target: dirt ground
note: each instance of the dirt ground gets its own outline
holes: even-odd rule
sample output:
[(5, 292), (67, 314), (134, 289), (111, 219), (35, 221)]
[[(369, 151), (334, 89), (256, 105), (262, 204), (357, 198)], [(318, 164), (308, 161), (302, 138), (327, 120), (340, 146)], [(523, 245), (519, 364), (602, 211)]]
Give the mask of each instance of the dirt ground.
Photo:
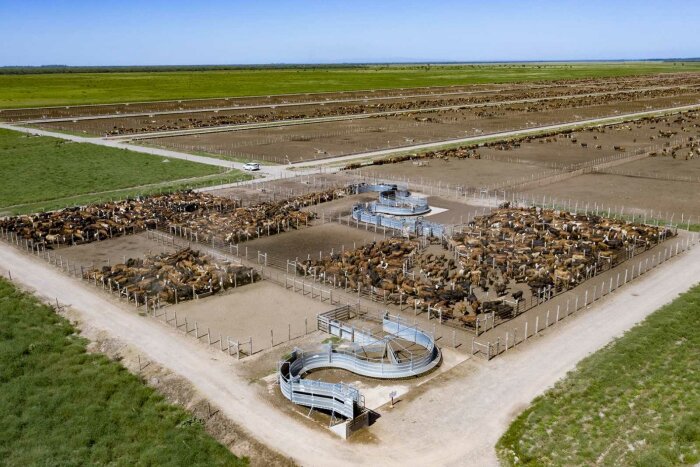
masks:
[(316, 212), (320, 216), (336, 218), (340, 215), (343, 217), (350, 214), (354, 205), (360, 203), (365, 203), (378, 200), (378, 193), (364, 193), (358, 195), (350, 196), (324, 203), (320, 205), (303, 208), (303, 210)]
[(608, 169), (602, 171), (603, 173), (625, 175), (630, 177), (649, 178), (661, 180), (666, 179), (670, 181), (690, 181), (700, 185), (700, 155), (686, 161), (684, 156), (679, 156), (675, 159), (669, 156), (657, 156), (623, 164), (617, 167)]
[(624, 212), (642, 214), (646, 211), (649, 218), (671, 219), (672, 214), (675, 222), (679, 222), (682, 215), (685, 220), (692, 215), (696, 224), (700, 219), (700, 191), (698, 183), (678, 182), (616, 175), (596, 174), (588, 174), (569, 179), (565, 181), (531, 189), (524, 191), (528, 195), (553, 197), (563, 203), (570, 199), (591, 204), (603, 204), (605, 209), (609, 207), (618, 211), (624, 207)]
[[(294, 176), (267, 181), (263, 179), (247, 185), (208, 191), (215, 195), (241, 200), (244, 206), (255, 204), (266, 201), (276, 201), (314, 192), (322, 191), (333, 188), (343, 188), (360, 180), (352, 174), (348, 173), (337, 173), (329, 175), (319, 174)], [(320, 209), (329, 203), (310, 207), (311, 210)]]
[[(176, 311), (180, 324), (187, 318), (191, 330), (197, 321), (200, 335), (205, 333), (208, 328), (217, 341), (219, 334), (240, 342), (247, 342), (252, 336), (253, 352), (257, 352), (271, 348), (271, 342), (277, 344), (288, 341), (291, 333), (292, 340), (316, 329), (315, 315), (333, 308), (332, 306), (287, 290), (283, 287), (266, 281), (261, 282), (230, 290), (224, 294), (219, 294), (202, 299), (184, 302), (166, 309), (171, 318)], [(242, 349), (248, 352), (246, 344)]]
[(436, 211), (425, 216), (425, 219), (431, 222), (437, 222), (449, 225), (456, 225), (466, 223), (475, 216), (488, 212), (488, 209), (482, 206), (459, 201), (451, 200), (444, 197), (434, 196), (428, 196), (428, 204)]
[(361, 229), (332, 222), (292, 231), (279, 235), (259, 238), (245, 243), (251, 257), (258, 251), (268, 253), (269, 264), (272, 258), (278, 259), (277, 263), (284, 265), (287, 259), (293, 260), (297, 258), (306, 260), (308, 255), (316, 259), (321, 251), (323, 255), (328, 255), (331, 251), (338, 252), (356, 247), (375, 240), (383, 238), (382, 232), (377, 233), (373, 231)]
[(123, 263), (126, 259), (133, 258), (142, 258), (146, 255), (175, 252), (176, 248), (149, 240), (144, 232), (139, 234), (113, 238), (108, 240), (63, 248), (57, 251), (57, 253), (72, 263), (80, 264), (86, 266), (102, 266)]
[(544, 169), (535, 165), (522, 164), (482, 159), (477, 160), (471, 159), (458, 160), (454, 159), (444, 160), (436, 159), (425, 161), (420, 165), (411, 161), (370, 167), (362, 170), (363, 174), (376, 177), (389, 176), (404, 178), (413, 183), (430, 185), (440, 183), (455, 186), (483, 187), (509, 179), (516, 180), (530, 177), (534, 174), (542, 173)]

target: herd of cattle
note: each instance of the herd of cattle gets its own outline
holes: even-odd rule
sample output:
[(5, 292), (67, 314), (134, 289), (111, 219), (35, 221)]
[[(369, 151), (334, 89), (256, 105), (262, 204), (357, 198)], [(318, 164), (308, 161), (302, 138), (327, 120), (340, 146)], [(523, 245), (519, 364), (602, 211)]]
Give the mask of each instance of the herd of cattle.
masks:
[[(460, 106), (470, 106), (512, 99), (545, 99), (549, 97), (570, 95), (581, 91), (578, 90), (558, 88), (553, 90), (547, 89), (523, 90), (512, 96), (502, 95), (457, 97), (435, 100), (428, 99), (402, 100), (399, 96), (393, 101), (383, 101), (379, 102), (369, 101), (352, 104), (331, 103), (320, 105), (311, 105), (303, 107), (279, 107), (264, 111), (244, 112), (233, 110), (219, 110), (209, 113), (199, 113), (193, 116), (154, 119), (154, 117), (125, 121), (112, 127), (105, 133), (112, 135), (134, 134), (146, 132), (179, 130), (277, 121), (282, 120), (295, 120), (309, 118), (317, 118), (374, 113), (427, 109), (439, 107), (454, 107), (456, 111), (461, 111)], [(567, 100), (558, 99), (553, 102), (562, 107)]]
[[(114, 126), (104, 128), (107, 135), (120, 135), (150, 132), (181, 130), (278, 121), (368, 114), (413, 111), (418, 115), (431, 114), (441, 116), (472, 111), (477, 116), (492, 115), (505, 115), (509, 113), (536, 113), (568, 108), (577, 108), (604, 105), (614, 102), (634, 102), (640, 100), (683, 95), (689, 93), (685, 87), (630, 91), (616, 94), (617, 89), (594, 87), (589, 88), (550, 88), (521, 90), (510, 94), (499, 93), (437, 99), (421, 99), (405, 100), (399, 97), (392, 101), (367, 101), (355, 103), (328, 103), (295, 107), (282, 106), (248, 111), (225, 109), (173, 117), (168, 115), (126, 119), (113, 118)], [(417, 117), (417, 121), (438, 121), (433, 117)], [(486, 104), (490, 107), (478, 107)]]
[[(492, 148), (502, 151), (507, 151), (519, 148), (522, 144), (531, 142), (546, 143), (555, 142), (560, 138), (568, 139), (575, 144), (579, 144), (584, 148), (604, 149), (602, 144), (595, 141), (591, 144), (577, 141), (574, 130), (568, 129), (563, 131), (543, 133), (536, 135), (528, 135), (505, 141), (487, 142), (413, 154), (402, 154), (394, 155), (363, 162), (353, 162), (346, 165), (343, 170), (354, 170), (365, 166), (395, 164), (411, 160), (416, 161), (435, 159), (480, 159), (484, 157), (479, 152), (479, 148)], [(662, 142), (663, 147), (649, 154), (651, 157), (662, 156), (667, 156), (689, 160), (700, 157), (700, 133), (694, 136), (689, 135), (679, 143), (672, 144), (669, 140), (674, 137), (682, 136), (678, 131), (661, 129), (672, 124), (679, 125), (682, 132), (691, 132), (695, 129), (700, 128), (700, 112), (689, 112), (684, 114), (671, 117), (667, 116), (655, 116), (642, 118), (636, 123), (637, 129), (645, 125), (652, 130), (657, 130), (657, 134), (648, 136), (650, 141)], [(597, 133), (604, 133), (611, 130), (632, 129), (629, 125), (612, 124), (588, 128), (582, 131)], [(623, 145), (611, 146), (616, 151), (625, 152)], [(598, 136), (592, 138), (597, 141)]]
[[(305, 194), (278, 202), (265, 202), (242, 208), (236, 200), (188, 191), (64, 209), (58, 211), (11, 217), (0, 219), (0, 234), (11, 234), (31, 245), (48, 249), (105, 240), (150, 229), (161, 229), (184, 232), (200, 241), (209, 241), (214, 238), (230, 243), (237, 243), (264, 233), (270, 235), (298, 228), (316, 217), (315, 213), (302, 210), (303, 207), (325, 202), (346, 195), (347, 189), (331, 189), (323, 191)], [(173, 254), (134, 259), (110, 266), (84, 271), (84, 278), (140, 303), (172, 303), (246, 284), (259, 279), (258, 273), (252, 268), (228, 263), (214, 262), (198, 251), (186, 249)]]
[[(421, 250), (416, 242), (400, 239), (385, 240), (316, 260), (307, 260), (297, 265), (299, 273), (353, 289), (372, 289), (373, 293), (389, 301), (439, 310), (443, 319), (455, 318), (467, 326), (473, 324), (479, 314), (498, 309), (500, 313), (511, 314), (513, 305), (523, 298), (523, 290), (517, 290), (517, 284), (526, 284), (533, 296), (555, 293), (569, 288), (674, 234), (668, 228), (633, 224), (620, 220), (535, 208), (527, 209), (511, 208), (506, 205), (489, 214), (475, 218), (466, 229), (443, 242), (452, 254), (437, 255)], [(488, 300), (489, 289), (493, 300)]]
[(209, 257), (198, 251), (184, 249), (174, 253), (151, 256), (144, 259), (130, 259), (123, 263), (90, 270), (85, 272), (84, 278), (101, 284), (105, 287), (129, 298), (133, 297), (140, 303), (173, 303), (219, 292), (226, 289), (251, 283), (260, 279), (258, 272), (249, 267), (219, 262), (212, 262)]
[(11, 217), (0, 219), (0, 232), (10, 232), (25, 240), (51, 248), (61, 245), (70, 245), (94, 242), (149, 229), (177, 227), (186, 229), (197, 236), (197, 240), (210, 239), (215, 236), (228, 243), (235, 243), (264, 234), (270, 235), (300, 227), (316, 217), (315, 213), (303, 211), (303, 207), (324, 202), (344, 195), (346, 190), (330, 190), (301, 195), (282, 201), (260, 203), (242, 208), (236, 200), (190, 191), (63, 209), (58, 211)]
[[(393, 238), (337, 253), (319, 260), (309, 260), (296, 264), (300, 273), (352, 290), (360, 290), (391, 302), (436, 310), (443, 319), (455, 319), (472, 326), (478, 315), (496, 310), (509, 315), (525, 293), (540, 297), (568, 289), (675, 234), (671, 229), (590, 215), (536, 208), (511, 208), (507, 203), (488, 214), (475, 218), (460, 231), (441, 239), (446, 253), (433, 254), (412, 240)], [(353, 185), (344, 188), (306, 194), (281, 201), (242, 207), (235, 200), (188, 191), (4, 219), (0, 220), (0, 233), (10, 232), (32, 244), (41, 244), (46, 248), (97, 241), (148, 229), (161, 229), (196, 237), (201, 242), (214, 241), (235, 243), (263, 234), (274, 234), (305, 225), (315, 214), (301, 208), (341, 197), (353, 192)], [(239, 266), (213, 264), (198, 252), (185, 250), (172, 255), (137, 260), (90, 271), (87, 277), (130, 294), (171, 302), (221, 290), (255, 280), (253, 270)]]

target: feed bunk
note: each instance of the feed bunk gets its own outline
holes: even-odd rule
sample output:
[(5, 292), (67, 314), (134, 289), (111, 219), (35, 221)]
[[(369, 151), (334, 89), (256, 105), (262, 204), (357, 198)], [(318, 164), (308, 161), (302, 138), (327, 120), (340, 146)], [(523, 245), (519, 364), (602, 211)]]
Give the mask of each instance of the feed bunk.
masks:
[(429, 334), (405, 322), (400, 318), (386, 314), (382, 319), (382, 333), (377, 334), (355, 328), (332, 317), (337, 309), (318, 316), (319, 328), (345, 341), (339, 344), (327, 344), (312, 350), (295, 349), (289, 357), (278, 364), (278, 378), (283, 395), (293, 403), (316, 409), (326, 410), (350, 419), (355, 417), (364, 409), (364, 400), (359, 391), (350, 385), (303, 379), (306, 373), (323, 368), (337, 368), (368, 377), (382, 379), (394, 379), (418, 376), (431, 370), (441, 362), (441, 353)]

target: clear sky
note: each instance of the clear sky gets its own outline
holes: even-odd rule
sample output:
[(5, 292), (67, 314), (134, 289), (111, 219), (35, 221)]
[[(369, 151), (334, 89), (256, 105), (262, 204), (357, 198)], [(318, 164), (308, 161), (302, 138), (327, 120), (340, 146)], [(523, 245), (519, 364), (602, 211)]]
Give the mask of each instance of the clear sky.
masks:
[(700, 0), (515, 1), (497, 0), (470, 1), (356, 0), (237, 1), (125, 0), (0, 0), (0, 66), (53, 64), (80, 65), (230, 64), (421, 61), (573, 60), (596, 59), (626, 59), (700, 56)]

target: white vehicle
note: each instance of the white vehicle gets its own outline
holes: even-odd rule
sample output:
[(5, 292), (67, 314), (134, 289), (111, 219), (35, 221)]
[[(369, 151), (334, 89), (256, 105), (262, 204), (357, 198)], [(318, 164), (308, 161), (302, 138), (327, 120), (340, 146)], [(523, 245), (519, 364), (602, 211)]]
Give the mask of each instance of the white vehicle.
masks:
[(247, 171), (255, 171), (260, 170), (260, 164), (256, 162), (247, 162), (249, 163), (245, 163), (243, 168)]

